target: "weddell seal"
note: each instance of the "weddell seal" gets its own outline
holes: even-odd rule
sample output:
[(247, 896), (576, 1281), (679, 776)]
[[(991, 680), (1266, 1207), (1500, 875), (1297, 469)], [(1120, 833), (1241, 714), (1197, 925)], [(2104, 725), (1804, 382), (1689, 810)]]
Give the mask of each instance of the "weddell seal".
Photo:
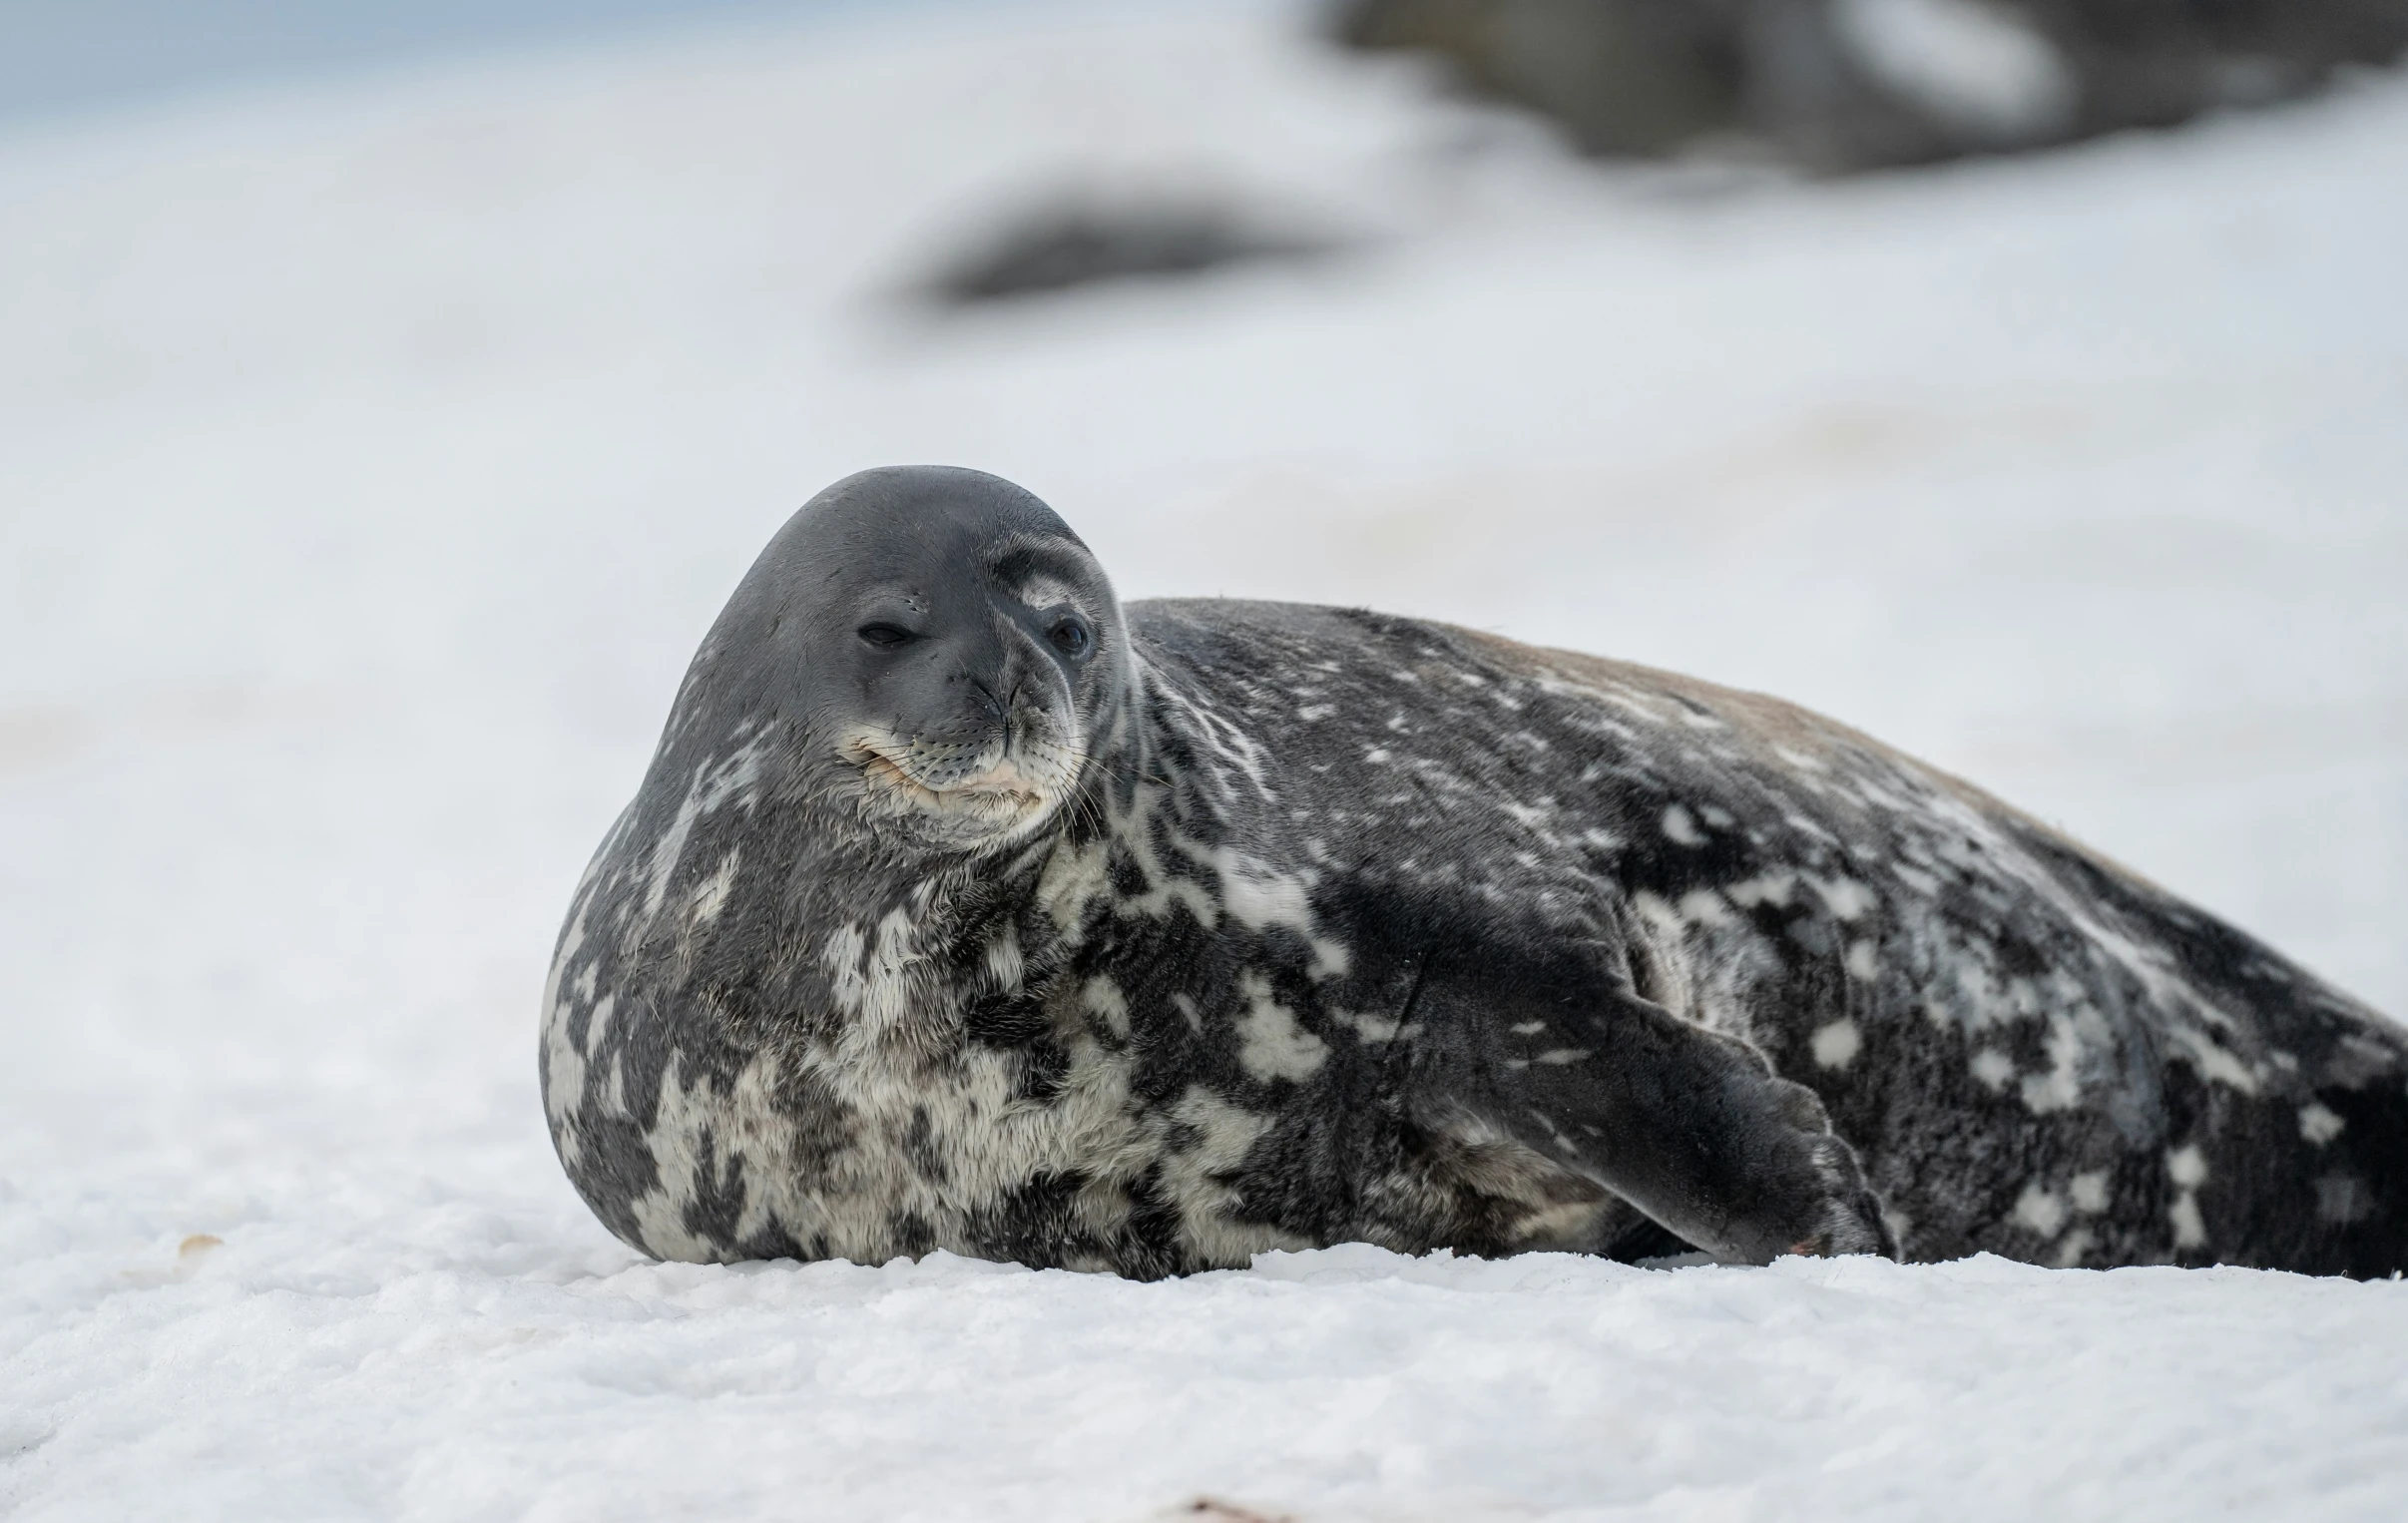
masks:
[(1149, 1277), (1246, 1264), (1255, 1251), (1366, 1241), (1406, 1253), (1571, 1250), (1635, 1260), (1696, 1249), (1727, 1263), (1866, 1251), (1934, 1261), (1984, 1250), (2045, 1265), (2235, 1264), (2370, 1276), (2408, 1267), (2408, 1037), (2267, 948), (1950, 776), (1790, 705), (1654, 671), (1363, 610), (1209, 600), (1118, 603), (1101, 566), (1049, 507), (1013, 484), (969, 470), (897, 467), (850, 476), (795, 513), (744, 578), (693, 660), (648, 774), (577, 887), (546, 990), (540, 1069), (552, 1135), (570, 1180), (618, 1237), (664, 1260), (886, 1259), (935, 1251)]

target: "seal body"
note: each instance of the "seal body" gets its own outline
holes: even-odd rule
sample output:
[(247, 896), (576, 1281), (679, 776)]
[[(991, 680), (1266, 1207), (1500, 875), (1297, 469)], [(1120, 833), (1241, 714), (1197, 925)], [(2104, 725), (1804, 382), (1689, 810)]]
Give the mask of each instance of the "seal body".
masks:
[(1036, 499), (988, 476), (920, 468), (850, 477), (797, 514), (751, 572), (696, 658), (649, 775), (578, 886), (545, 997), (542, 1074), (553, 1138), (574, 1185), (615, 1234), (663, 1259), (886, 1258), (932, 1251), (1150, 1276), (1245, 1264), (1252, 1252), (1363, 1240), (1405, 1252), (1571, 1250), (1631, 1259), (1697, 1249), (1735, 1263), (1791, 1252), (2004, 1256), (2048, 1265), (2236, 1264), (2368, 1276), (2408, 1268), (2408, 1037), (2260, 944), (1953, 778), (1798, 708), (1671, 675), (1364, 611), (1216, 601), (1118, 604), (1086, 549)]

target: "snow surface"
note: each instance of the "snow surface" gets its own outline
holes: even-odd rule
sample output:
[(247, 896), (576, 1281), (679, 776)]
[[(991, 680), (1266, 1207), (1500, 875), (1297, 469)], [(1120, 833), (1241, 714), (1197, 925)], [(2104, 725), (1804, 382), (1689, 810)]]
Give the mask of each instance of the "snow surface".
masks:
[[(979, 1265), (653, 1267), (605, 1236), (562, 1181), (534, 1094), (535, 1002), (555, 925), (583, 860), (637, 780), (684, 661), (749, 558), (792, 505), (845, 470), (898, 459), (974, 463), (1026, 481), (1081, 528), (1129, 595), (1217, 592), (1367, 603), (1652, 662), (1805, 701), (1970, 775), (2245, 925), (2383, 1007), (2408, 1010), (2408, 83), (2386, 77), (2318, 105), (2034, 159), (1819, 187), (1570, 165), (1525, 126), (1432, 99), (1413, 65), (1322, 54), (1285, 8), (1155, 5), (943, 13), (424, 71), (0, 137), (0, 1511), (19, 1517), (1142, 1519), (1159, 1515), (1347, 1518), (2393, 1518), (2408, 1480), (2408, 1289), (2269, 1274), (1831, 1263), (1652, 1271), (1550, 1256), (1487, 1266), (1342, 1249), (1152, 1286)], [(1328, 263), (1063, 295), (949, 319), (893, 297), (993, 219), (1066, 188), (1204, 187), (1359, 242)]]

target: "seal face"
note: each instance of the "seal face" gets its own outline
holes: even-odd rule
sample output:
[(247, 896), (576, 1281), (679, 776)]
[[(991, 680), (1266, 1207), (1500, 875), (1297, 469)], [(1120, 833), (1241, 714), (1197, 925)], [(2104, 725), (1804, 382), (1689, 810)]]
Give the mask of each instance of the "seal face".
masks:
[(1245, 1264), (1254, 1251), (1351, 1241), (1489, 1255), (1555, 1248), (1635, 1258), (1695, 1248), (1732, 1263), (1795, 1253), (1999, 1254), (2044, 1264), (2230, 1263), (2375, 1276), (2408, 1266), (2408, 1035), (2267, 949), (1957, 780), (1789, 705), (1648, 670), (1361, 611), (1212, 601), (1119, 604), (1086, 546), (1025, 490), (972, 471), (909, 467), (848, 477), (796, 513), (744, 579), (693, 662), (647, 778), (578, 885), (546, 990), (541, 1075), (553, 1138), (572, 1182), (614, 1233), (663, 1259), (885, 1258), (933, 1251), (1149, 1276)]

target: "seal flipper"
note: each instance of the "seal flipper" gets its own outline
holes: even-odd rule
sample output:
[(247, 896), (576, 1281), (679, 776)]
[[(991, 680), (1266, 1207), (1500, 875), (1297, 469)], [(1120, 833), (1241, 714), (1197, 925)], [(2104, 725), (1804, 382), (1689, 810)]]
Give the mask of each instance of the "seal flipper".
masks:
[(1483, 1008), (1432, 1026), (1460, 1034), (1466, 1046), (1437, 1059), (1452, 1078), (1444, 1097), (1495, 1128), (1617, 1193), (1662, 1227), (1726, 1263), (1764, 1264), (1784, 1254), (1898, 1253), (1851, 1148), (1832, 1132), (1820, 1100), (1806, 1087), (1778, 1078), (1754, 1048), (1686, 1021), (1635, 995), (1604, 991), (1575, 1010), (1551, 1001), (1543, 1012), (1480, 1001)]

